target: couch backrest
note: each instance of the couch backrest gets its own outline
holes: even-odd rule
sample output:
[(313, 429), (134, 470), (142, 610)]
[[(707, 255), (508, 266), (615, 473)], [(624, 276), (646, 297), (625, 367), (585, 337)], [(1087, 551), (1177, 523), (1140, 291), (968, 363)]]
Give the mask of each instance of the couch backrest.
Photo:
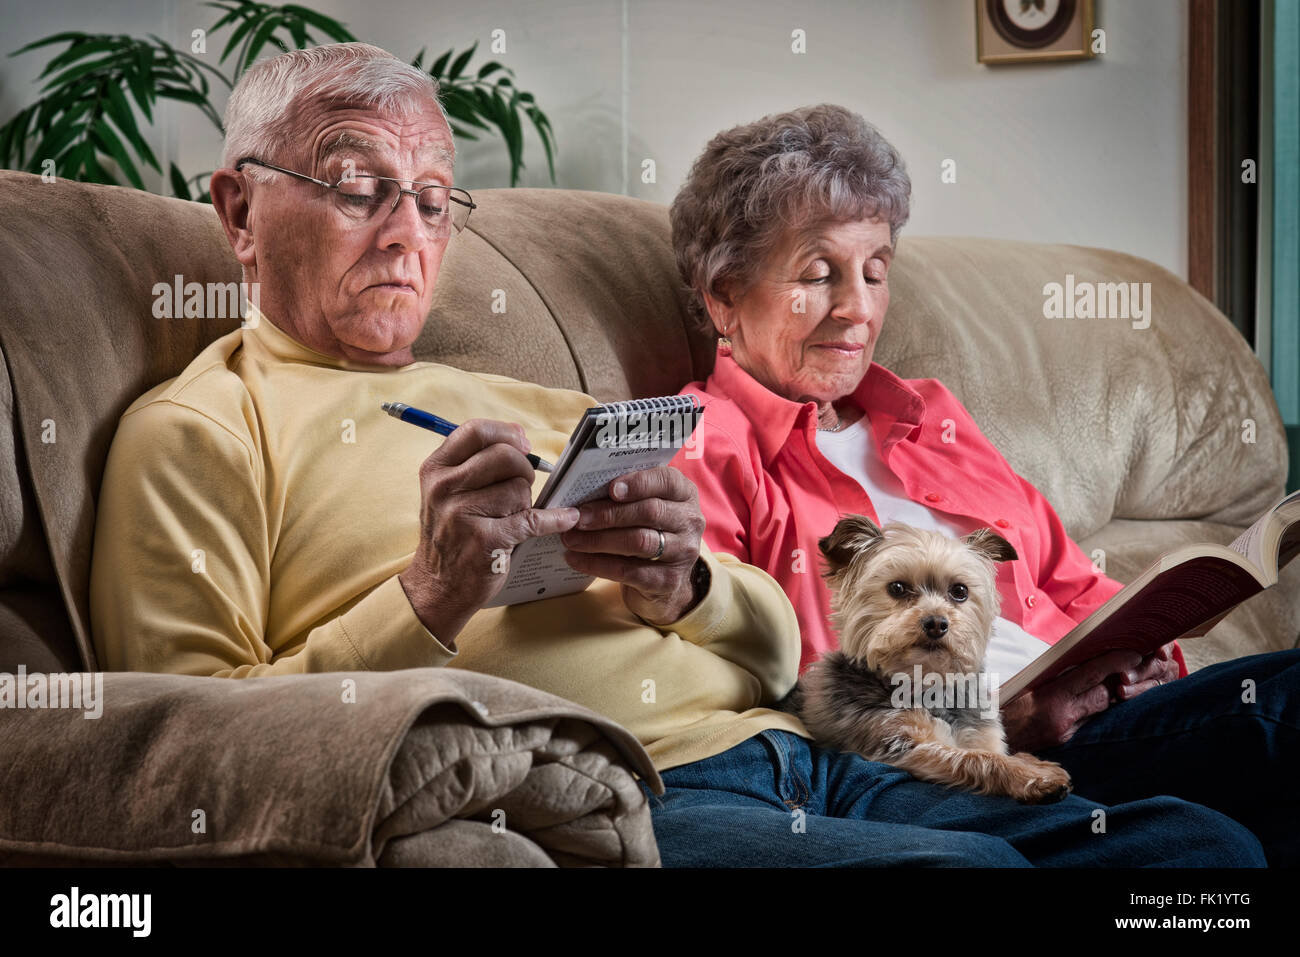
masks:
[[(1200, 518), (1242, 525), (1281, 492), (1287, 462), (1282, 427), (1263, 369), (1222, 315), (1174, 276), (1141, 259), (1101, 250), (1027, 243), (903, 237), (891, 283), (893, 300), (875, 358), (905, 377), (937, 377), (951, 387), (1014, 466), (1047, 494), (1076, 538), (1119, 518)], [(0, 670), (93, 667), (87, 612), (94, 502), (118, 416), (137, 395), (179, 372), (208, 342), (235, 327), (236, 319), (154, 319), (155, 282), (237, 282), (240, 272), (211, 208), (127, 189), (65, 182), (46, 184), (34, 175), (0, 171), (0, 353)], [(479, 208), (446, 255), (431, 316), (415, 348), (416, 357), (586, 391), (604, 400), (671, 392), (710, 371), (712, 341), (689, 323), (672, 255), (665, 207), (608, 194), (524, 189), (476, 191)], [(1078, 280), (1151, 282), (1155, 311), (1150, 329), (1134, 330), (1124, 321), (1043, 319), (1043, 284), (1064, 281), (1068, 271)], [(1256, 421), (1255, 444), (1242, 442), (1242, 419)]]

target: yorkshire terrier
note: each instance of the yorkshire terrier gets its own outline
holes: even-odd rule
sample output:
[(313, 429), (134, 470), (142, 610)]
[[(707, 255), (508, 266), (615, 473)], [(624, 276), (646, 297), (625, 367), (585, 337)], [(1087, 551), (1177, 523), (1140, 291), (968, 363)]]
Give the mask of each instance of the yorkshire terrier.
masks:
[(1001, 599), (995, 586), (996, 563), (1018, 558), (1012, 545), (987, 528), (958, 539), (892, 521), (882, 529), (862, 515), (844, 516), (819, 545), (827, 566), (824, 576), (832, 590), (832, 622), (840, 635), (840, 649), (827, 653), (804, 674), (784, 706), (798, 715), (817, 742), (904, 769), (919, 779), (986, 794), (1007, 795), (1023, 803), (1045, 803), (1063, 798), (1072, 789), (1069, 775), (1061, 766), (1026, 753), (1009, 753), (993, 687), (991, 696), (983, 672), (984, 657)]

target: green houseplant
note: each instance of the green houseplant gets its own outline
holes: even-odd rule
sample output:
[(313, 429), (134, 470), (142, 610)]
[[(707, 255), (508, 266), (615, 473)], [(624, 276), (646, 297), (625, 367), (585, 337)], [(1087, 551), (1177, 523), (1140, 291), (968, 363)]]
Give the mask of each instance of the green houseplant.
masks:
[[(135, 188), (146, 188), (139, 171), (145, 164), (161, 174), (163, 168), (141, 133), (136, 111), (151, 125), (157, 101), (167, 99), (192, 104), (222, 132), (221, 115), (210, 100), (214, 83), (230, 88), (268, 46), (284, 51), (318, 44), (315, 34), (340, 43), (356, 40), (343, 24), (306, 7), (294, 4), (274, 5), (246, 0), (220, 0), (205, 4), (222, 12), (207, 31), (196, 31), (190, 52), (179, 49), (153, 34), (144, 39), (123, 34), (58, 33), (27, 44), (10, 56), (59, 44), (68, 45), (47, 63), (38, 80), (45, 80), (40, 98), (0, 126), (0, 166), (91, 182), (121, 185), (113, 167)], [(411, 62), (440, 82), (442, 102), (457, 139), (475, 140), (485, 133), (499, 133), (509, 154), (512, 186), (518, 184), (523, 162), (523, 120), (534, 126), (545, 152), (551, 181), (555, 182), (555, 140), (551, 124), (530, 93), (516, 88), (513, 71), (493, 60), (467, 72), (478, 42), (460, 52), (450, 49), (424, 67), (424, 49)], [(211, 171), (187, 177), (173, 162), (167, 174), (171, 189), (180, 198), (210, 201), (204, 184)], [(229, 75), (202, 58), (208, 41), (221, 32), (227, 35), (217, 63), (229, 66)]]

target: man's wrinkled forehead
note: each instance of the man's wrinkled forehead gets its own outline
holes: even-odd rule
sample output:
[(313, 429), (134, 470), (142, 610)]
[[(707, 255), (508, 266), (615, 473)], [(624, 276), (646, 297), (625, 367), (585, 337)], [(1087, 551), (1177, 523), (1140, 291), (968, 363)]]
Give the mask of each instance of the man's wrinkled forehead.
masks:
[[(450, 131), (436, 111), (432, 123), (427, 116), (409, 116), (397, 117), (353, 109), (329, 112), (322, 117), (322, 127), (327, 131), (318, 139), (313, 164), (321, 173), (345, 159), (351, 159), (377, 173), (396, 172), (397, 166), (408, 158), (412, 160), (419, 176), (438, 175), (450, 179), (454, 163)], [(351, 120), (369, 129), (351, 127), (329, 128)], [(391, 129), (401, 145), (394, 147), (394, 136), (382, 136), (383, 129)], [(414, 124), (418, 124), (414, 130), (409, 129)]]

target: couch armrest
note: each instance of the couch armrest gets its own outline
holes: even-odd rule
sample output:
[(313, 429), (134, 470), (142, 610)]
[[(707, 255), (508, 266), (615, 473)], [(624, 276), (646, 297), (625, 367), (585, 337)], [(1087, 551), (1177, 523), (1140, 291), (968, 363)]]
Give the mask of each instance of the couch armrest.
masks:
[[(0, 863), (206, 863), (359, 865), (449, 862), (435, 830), (445, 824), (461, 866), (477, 861), (466, 833), (493, 844), (492, 864), (511, 861), (655, 866), (659, 862), (646, 800), (629, 767), (660, 793), (663, 787), (646, 753), (627, 730), (585, 708), (518, 683), (463, 670), (430, 668), (390, 672), (332, 673), (241, 680), (137, 673), (103, 673), (101, 694), (82, 708), (33, 707), (7, 709), (0, 747), (0, 775), (7, 797), (0, 804)], [(463, 828), (456, 819), (504, 824), (512, 839), (503, 842), (491, 827)], [(45, 678), (27, 675), (25, 706)]]

